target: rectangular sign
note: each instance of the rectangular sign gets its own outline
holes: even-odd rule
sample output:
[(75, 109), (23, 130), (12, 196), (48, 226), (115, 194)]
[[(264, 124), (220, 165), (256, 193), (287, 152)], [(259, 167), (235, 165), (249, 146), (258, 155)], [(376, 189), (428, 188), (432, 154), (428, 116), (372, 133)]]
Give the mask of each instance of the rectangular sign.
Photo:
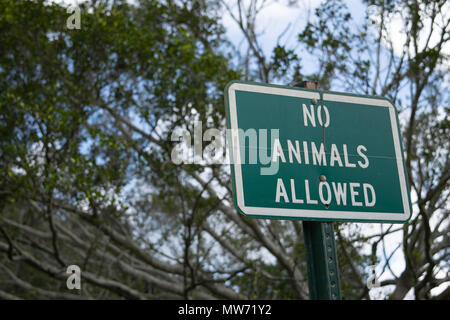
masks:
[(325, 221), (352, 221), (402, 223), (409, 219), (412, 211), (399, 131), (397, 113), (393, 105), (386, 98), (312, 90), (300, 88), (233, 81), (227, 85), (225, 96), (226, 101), (229, 147), (235, 205), (239, 212), (249, 217), (293, 219)]

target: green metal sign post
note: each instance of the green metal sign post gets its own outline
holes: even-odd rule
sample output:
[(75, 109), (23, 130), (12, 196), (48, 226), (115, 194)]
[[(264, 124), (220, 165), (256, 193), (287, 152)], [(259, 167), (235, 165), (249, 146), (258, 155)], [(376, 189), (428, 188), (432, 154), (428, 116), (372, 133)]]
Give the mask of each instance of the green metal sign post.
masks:
[[(333, 225), (331, 222), (303, 221), (304, 240), (305, 244), (307, 259), (308, 282), (310, 298), (312, 300), (341, 300), (338, 262), (337, 258)], [(318, 82), (309, 82), (305, 81), (294, 86), (318, 90)]]
[(337, 300), (341, 299), (340, 288), (338, 263), (337, 259), (334, 235), (333, 226), (331, 222), (303, 221), (304, 238), (307, 257), (307, 266), (309, 291), (311, 300)]
[(411, 216), (411, 204), (396, 110), (388, 100), (381, 97), (354, 95), (336, 92), (318, 91), (317, 86), (310, 82), (303, 88), (234, 81), (227, 85), (225, 92), (231, 173), (235, 206), (240, 213), (251, 218), (292, 219), (303, 220), (304, 233), (308, 262), (308, 277), (311, 299), (340, 299), (339, 278), (333, 227), (331, 221), (347, 221), (405, 223)]

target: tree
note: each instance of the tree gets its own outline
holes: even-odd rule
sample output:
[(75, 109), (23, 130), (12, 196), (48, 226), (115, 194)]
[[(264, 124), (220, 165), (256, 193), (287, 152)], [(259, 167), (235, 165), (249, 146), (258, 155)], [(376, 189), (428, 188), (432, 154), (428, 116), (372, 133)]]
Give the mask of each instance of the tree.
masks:
[[(191, 203), (193, 190), (178, 184), (180, 170), (166, 160), (170, 158), (170, 133), (184, 118), (189, 119), (194, 108), (217, 123), (223, 119), (223, 108), (211, 109), (210, 104), (222, 104), (222, 88), (236, 74), (228, 69), (226, 59), (215, 51), (221, 40), (222, 31), (213, 18), (208, 17), (211, 9), (201, 2), (195, 4), (147, 1), (134, 6), (118, 1), (110, 8), (106, 2), (85, 3), (81, 8), (81, 30), (65, 29), (67, 15), (65, 8), (55, 4), (45, 5), (43, 1), (10, 1), (0, 3), (1, 65), (1, 227), (2, 239), (0, 243), (2, 274), (2, 297), (80, 298), (64, 289), (65, 269), (70, 264), (79, 264), (86, 285), (80, 296), (84, 298), (158, 298), (178, 296), (211, 297), (214, 291), (224, 291), (223, 296), (236, 297), (235, 293), (203, 274), (210, 291), (189, 286), (189, 264), (183, 262), (183, 255), (168, 260), (160, 250), (156, 237), (163, 236), (173, 228), (175, 237), (184, 231), (176, 197), (183, 194)], [(142, 198), (127, 199), (122, 187), (147, 184)], [(200, 208), (206, 205), (202, 199), (197, 199)], [(126, 208), (127, 203), (135, 204), (135, 208)], [(168, 185), (176, 188), (166, 192)], [(157, 131), (163, 125), (165, 132)]]
[[(256, 19), (261, 4), (254, 0), (247, 8), (239, 1), (240, 14), (235, 17), (249, 45), (241, 68), (234, 68), (222, 51), (228, 47), (217, 13), (226, 5), (211, 1), (148, 1), (132, 5), (124, 1), (94, 1), (81, 5), (81, 29), (66, 30), (67, 13), (64, 7), (39, 1), (7, 1), (0, 4), (0, 108), (0, 281), (0, 298), (55, 298), (62, 299), (95, 298), (159, 299), (168, 298), (308, 298), (302, 224), (291, 221), (249, 220), (234, 210), (227, 165), (175, 164), (170, 157), (173, 149), (172, 133), (181, 128), (187, 129), (194, 137), (194, 122), (201, 121), (202, 128), (225, 128), (223, 90), (228, 80), (242, 78), (264, 81), (318, 79), (324, 88), (343, 87), (342, 76), (350, 83), (365, 82), (361, 92), (387, 95), (402, 105), (402, 113), (409, 115), (404, 132), (409, 177), (418, 198), (413, 219), (405, 227), (389, 226), (379, 234), (368, 236), (359, 225), (339, 224), (336, 229), (345, 298), (369, 297), (365, 285), (364, 267), (378, 257), (385, 247), (384, 239), (394, 232), (402, 232), (406, 266), (402, 276), (384, 281), (382, 285), (394, 285), (392, 298), (402, 298), (413, 287), (417, 298), (429, 298), (431, 289), (449, 280), (439, 270), (448, 270), (448, 142), (448, 109), (442, 107), (448, 97), (439, 93), (440, 84), (433, 80), (445, 74), (444, 46), (448, 41), (448, 21), (431, 29), (444, 34), (441, 45), (414, 51), (414, 37), (418, 43), (420, 21), (441, 19), (444, 2), (422, 4), (393, 2), (369, 3), (381, 9), (386, 18), (372, 27), (364, 26), (366, 34), (356, 33), (346, 7), (340, 2), (325, 1), (299, 37), (299, 43), (320, 58), (320, 69), (316, 75), (303, 75), (297, 50), (278, 43), (268, 59), (257, 43)], [(402, 58), (384, 39), (393, 10), (407, 14), (405, 21), (410, 39)], [(66, 268), (73, 263), (81, 267), (82, 289), (78, 294), (65, 288)], [(343, 34), (354, 44), (349, 51), (339, 39)], [(402, 89), (411, 84), (410, 103)], [(371, 30), (375, 27), (382, 33), (374, 41)], [(362, 249), (369, 244), (374, 250), (366, 255)], [(375, 64), (370, 59), (371, 52), (376, 52)], [(389, 259), (387, 255), (384, 261), (389, 269)]]

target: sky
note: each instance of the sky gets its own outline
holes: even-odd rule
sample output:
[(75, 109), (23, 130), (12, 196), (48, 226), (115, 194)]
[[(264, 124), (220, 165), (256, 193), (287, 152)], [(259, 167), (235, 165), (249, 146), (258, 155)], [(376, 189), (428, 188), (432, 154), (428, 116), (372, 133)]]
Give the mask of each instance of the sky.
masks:
[[(295, 47), (297, 35), (303, 30), (309, 17), (314, 16), (314, 11), (320, 4), (323, 0), (297, 0), (295, 5), (288, 6), (289, 0), (266, 0), (265, 7), (260, 12), (256, 21), (257, 31), (260, 35), (259, 40), (267, 56), (270, 56), (272, 50), (279, 40), (281, 44), (285, 44), (289, 47)], [(377, 21), (377, 10), (373, 7), (367, 7), (362, 0), (349, 0), (344, 2), (348, 7), (354, 21), (358, 24), (362, 24), (365, 19), (366, 12), (370, 14), (371, 18)], [(394, 47), (394, 51), (397, 55), (401, 55), (405, 38), (402, 20), (399, 14), (395, 14), (388, 28), (390, 32), (389, 36), (392, 40)], [(226, 35), (237, 48), (242, 44), (244, 37), (236, 23), (226, 11), (222, 18), (222, 22), (226, 29)], [(421, 31), (422, 37), (419, 42), (419, 47), (423, 47), (426, 41), (426, 37), (430, 30), (430, 20), (423, 21), (424, 25)], [(315, 63), (308, 63), (307, 57), (303, 62), (302, 70), (307, 74), (314, 71)], [(450, 1), (444, 5), (442, 12), (444, 20), (450, 19)], [(236, 0), (224, 0), (233, 10), (235, 14), (237, 11)], [(431, 35), (430, 45), (435, 44), (439, 39), (439, 34), (435, 32)], [(450, 44), (443, 49), (444, 53), (450, 55)], [(305, 51), (299, 51), (300, 55), (308, 55)], [(248, 4), (250, 0), (244, 0), (244, 4)], [(435, 24), (442, 22), (435, 20)], [(265, 0), (257, 0), (258, 3)], [(279, 39), (280, 34), (284, 35)]]
[[(314, 17), (314, 11), (320, 4), (323, 0), (297, 0), (295, 4), (288, 5), (289, 0), (267, 0), (263, 8), (258, 15), (256, 22), (259, 41), (267, 57), (270, 57), (272, 49), (279, 43), (289, 48), (297, 48), (297, 36), (304, 28), (309, 18)], [(222, 18), (222, 23), (225, 27), (227, 36), (236, 47), (245, 49), (244, 37), (238, 26), (229, 14), (225, 12)], [(346, 2), (352, 12), (353, 18), (357, 21), (363, 21), (365, 13), (365, 7), (360, 0), (350, 0)], [(315, 61), (306, 51), (296, 51), (302, 58), (302, 69), (305, 74), (314, 73), (316, 66)], [(234, 0), (225, 0), (236, 15), (237, 7)], [(244, 0), (245, 5), (251, 1)], [(257, 0), (258, 3), (262, 2)]]

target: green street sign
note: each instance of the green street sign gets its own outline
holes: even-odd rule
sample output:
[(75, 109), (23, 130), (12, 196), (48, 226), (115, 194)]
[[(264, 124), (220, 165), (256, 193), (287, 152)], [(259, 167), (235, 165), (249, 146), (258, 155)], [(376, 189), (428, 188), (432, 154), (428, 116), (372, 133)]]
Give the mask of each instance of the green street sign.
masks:
[(386, 98), (357, 95), (255, 83), (233, 81), (227, 85), (225, 92), (228, 130), (228, 142), (230, 155), (235, 206), (239, 212), (249, 217), (327, 221), (349, 221), (403, 223), (409, 219), (412, 212), (396, 109)]

